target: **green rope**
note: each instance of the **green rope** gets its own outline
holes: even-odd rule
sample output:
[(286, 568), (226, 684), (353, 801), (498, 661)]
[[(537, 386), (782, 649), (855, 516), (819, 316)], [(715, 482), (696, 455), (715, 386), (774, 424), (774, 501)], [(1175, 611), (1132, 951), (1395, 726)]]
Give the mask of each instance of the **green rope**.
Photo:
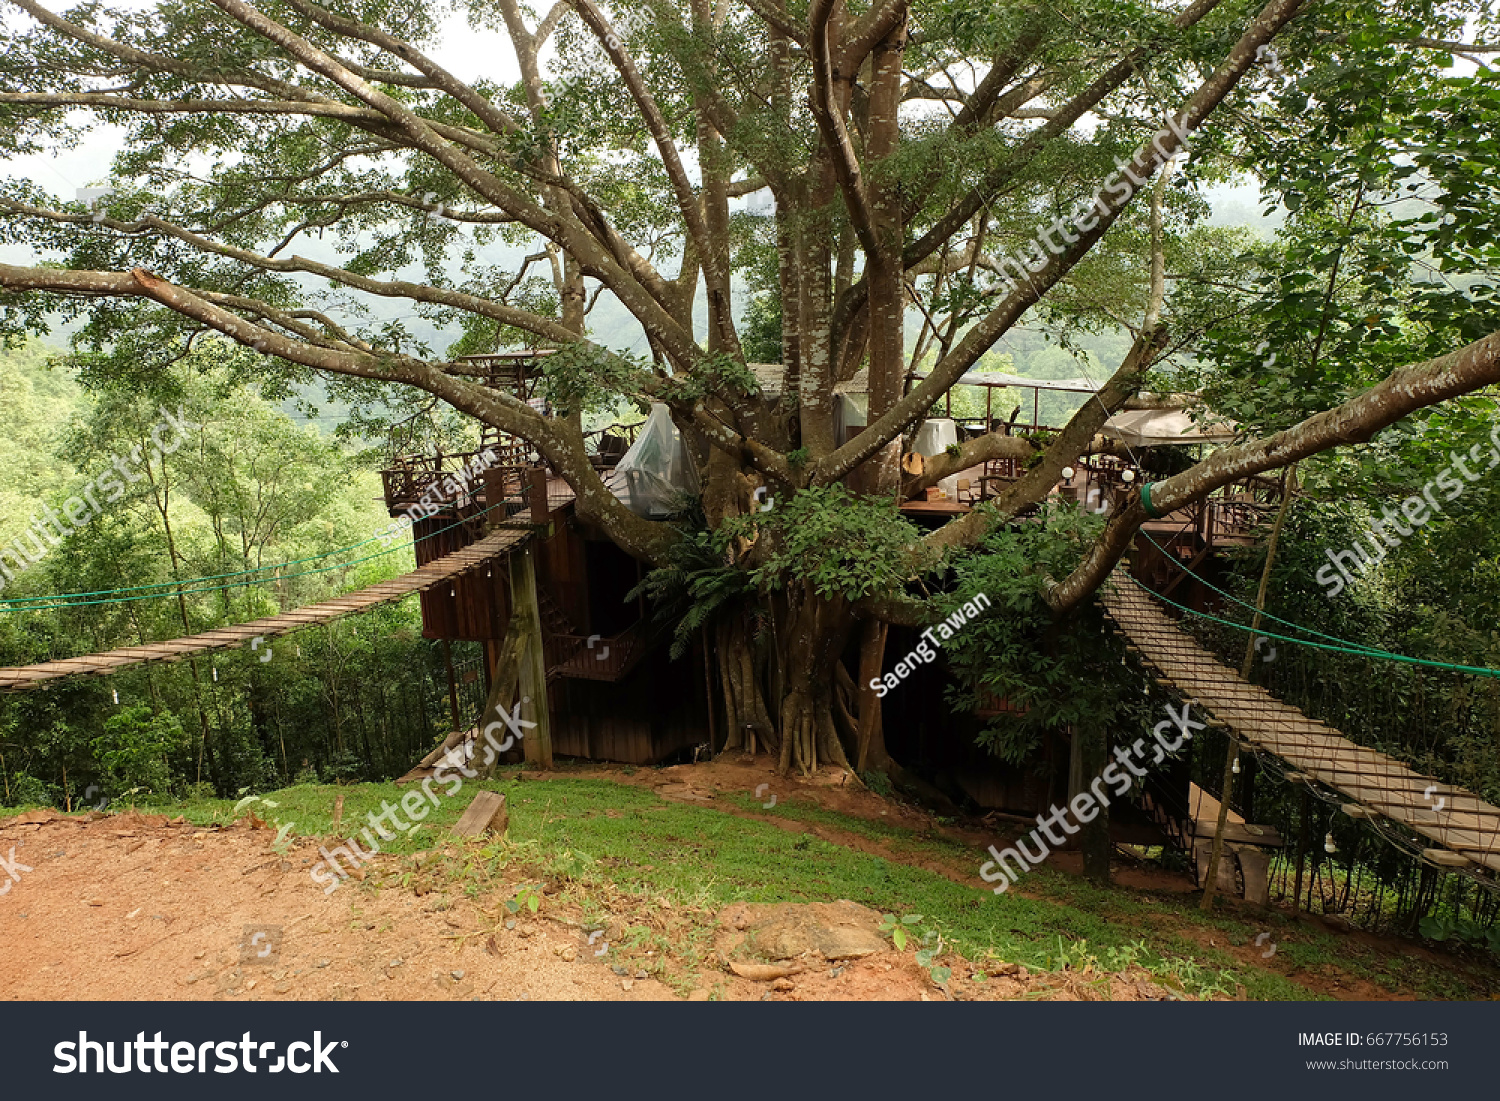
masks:
[[(203, 594), (346, 569), (405, 549), (404, 545), (396, 545), (370, 555), (316, 569), (276, 575), (265, 579), (241, 581), (213, 587), (181, 588), (202, 581), (220, 580), (317, 560), (365, 545), (383, 537), (378, 535), (348, 547), (288, 563), (223, 575), (114, 590), (102, 590), (96, 593), (60, 594), (53, 596), (0, 600), (0, 612), (48, 610), (87, 606), (128, 603), (184, 595)], [(503, 504), (497, 503), (468, 518), (413, 540), (413, 545), (459, 527), (471, 520), (484, 515)], [(135, 596), (114, 596), (115, 593), (125, 593), (171, 585), (171, 590)], [(74, 600), (73, 596), (104, 596), (108, 599)]]
[(1332, 645), (1277, 634), (1263, 630), (1255, 630), (1248, 626), (1192, 609), (1154, 592), (1136, 578), (1130, 577), (1131, 581), (1147, 593), (1180, 610), (1196, 617), (1252, 634), (1290, 643), (1308, 646), (1327, 651), (1347, 653), (1365, 657), (1378, 657), (1414, 665), (1491, 677), (1500, 677), (1500, 669), (1459, 665), (1386, 652)]
[(1142, 484), (1140, 496), (1141, 503), (1144, 510), (1151, 519), (1161, 519), (1162, 515), (1153, 506), (1151, 496), (1152, 484), (1148, 482)]
[(1367, 647), (1362, 644), (1324, 633), (1312, 628), (1290, 621), (1250, 604), (1219, 588), (1206, 579), (1187, 568), (1158, 543), (1143, 529), (1140, 533), (1183, 573), (1206, 586), (1217, 594), (1251, 611), (1259, 611), (1264, 618), (1271, 619), (1288, 627), (1341, 645), (1366, 651), (1370, 656), (1385, 657), (1400, 657), (1392, 652), (1376, 648)]

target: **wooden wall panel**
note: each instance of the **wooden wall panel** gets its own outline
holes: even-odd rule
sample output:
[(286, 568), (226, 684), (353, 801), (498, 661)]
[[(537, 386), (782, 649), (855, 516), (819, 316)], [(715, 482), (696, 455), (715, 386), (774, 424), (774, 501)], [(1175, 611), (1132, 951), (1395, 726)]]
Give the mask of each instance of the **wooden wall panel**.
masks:
[[(628, 677), (617, 683), (562, 679), (554, 680), (551, 694), (553, 751), (555, 755), (642, 765), (654, 764), (709, 740), (709, 722), (700, 652), (672, 663), (663, 645), (652, 652)], [(672, 701), (671, 706), (662, 706), (664, 700)]]

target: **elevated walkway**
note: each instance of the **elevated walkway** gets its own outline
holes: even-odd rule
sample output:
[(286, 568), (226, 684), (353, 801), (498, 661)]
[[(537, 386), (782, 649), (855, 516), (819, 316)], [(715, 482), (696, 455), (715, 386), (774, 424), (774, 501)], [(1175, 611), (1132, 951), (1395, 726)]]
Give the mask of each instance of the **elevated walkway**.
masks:
[(1158, 606), (1151, 595), (1123, 573), (1116, 573), (1100, 593), (1106, 611), (1155, 678), (1187, 699), (1216, 724), (1230, 729), (1241, 742), (1282, 759), (1295, 771), (1288, 776), (1316, 782), (1350, 799), (1344, 811), (1359, 819), (1389, 819), (1433, 844), (1420, 853), (1427, 863), (1448, 869), (1477, 866), (1491, 873), (1500, 872), (1500, 809), (1470, 792), (1419, 773), (1391, 757), (1353, 743), (1336, 730), (1245, 681), (1183, 631)]

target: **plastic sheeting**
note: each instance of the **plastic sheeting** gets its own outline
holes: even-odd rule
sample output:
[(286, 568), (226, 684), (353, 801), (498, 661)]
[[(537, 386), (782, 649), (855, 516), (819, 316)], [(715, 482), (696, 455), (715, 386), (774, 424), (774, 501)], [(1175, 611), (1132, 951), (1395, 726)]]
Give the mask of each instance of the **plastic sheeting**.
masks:
[[(952, 419), (938, 418), (925, 421), (919, 429), (913, 445), (913, 450), (925, 457), (932, 457), (944, 453), (949, 446), (958, 444), (956, 424)], [(958, 490), (958, 475), (953, 475), (939, 481), (938, 486), (943, 498), (951, 500), (956, 499)]]
[(868, 425), (868, 394), (856, 394), (840, 393), (835, 395), (834, 415), (835, 435), (836, 443), (841, 444), (848, 441), (852, 436), (850, 429), (862, 429)]
[(682, 511), (688, 499), (699, 494), (699, 484), (697, 474), (667, 407), (662, 404), (653, 404), (650, 413), (635, 442), (620, 460), (608, 482), (608, 487), (624, 505), (639, 516), (657, 518)]

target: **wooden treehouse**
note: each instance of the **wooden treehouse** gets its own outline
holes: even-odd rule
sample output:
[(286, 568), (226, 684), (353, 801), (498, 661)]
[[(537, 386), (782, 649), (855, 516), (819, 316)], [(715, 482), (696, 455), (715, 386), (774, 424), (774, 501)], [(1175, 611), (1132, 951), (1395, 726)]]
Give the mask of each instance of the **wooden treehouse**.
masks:
[[(649, 765), (699, 744), (709, 723), (702, 652), (672, 663), (647, 633), (642, 603), (624, 601), (642, 577), (640, 564), (575, 516), (573, 492), (523, 441), (487, 429), (478, 450), (460, 454), (401, 454), (402, 439), (393, 440), (394, 459), (382, 475), (386, 508), (394, 519), (410, 518), (418, 566), (474, 543), (496, 528), (519, 527), (531, 532), (527, 541), (488, 562), (488, 567), (421, 592), (423, 636), (444, 642), (467, 641), (482, 644), (485, 695), (521, 665), (518, 693), (545, 696), (522, 706), (522, 717), (543, 723), (551, 754)], [(542, 407), (534, 386), (542, 351), (466, 357), (461, 363), (471, 377)], [(448, 662), (453, 731), (450, 748), (496, 717), (460, 714), (451, 656)], [(595, 465), (606, 474), (624, 453), (628, 439), (603, 433), (595, 439)]]

